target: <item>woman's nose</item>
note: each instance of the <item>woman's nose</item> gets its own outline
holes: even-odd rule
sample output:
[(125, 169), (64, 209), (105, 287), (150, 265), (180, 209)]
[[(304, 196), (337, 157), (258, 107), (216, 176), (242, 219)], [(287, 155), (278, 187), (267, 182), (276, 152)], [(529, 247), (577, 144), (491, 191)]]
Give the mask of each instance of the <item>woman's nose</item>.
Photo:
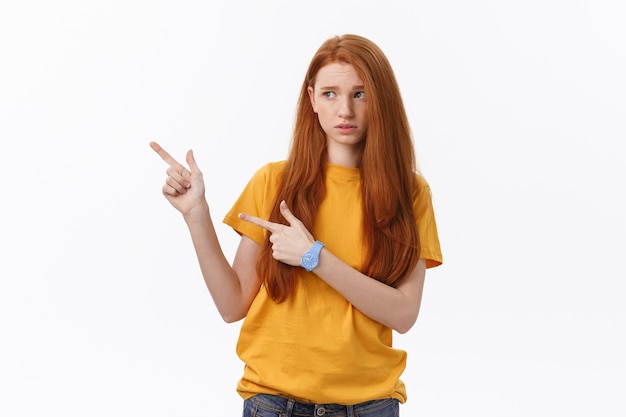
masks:
[(353, 116), (352, 102), (351, 102), (350, 98), (345, 98), (341, 100), (339, 110), (339, 116), (343, 118), (348, 118)]

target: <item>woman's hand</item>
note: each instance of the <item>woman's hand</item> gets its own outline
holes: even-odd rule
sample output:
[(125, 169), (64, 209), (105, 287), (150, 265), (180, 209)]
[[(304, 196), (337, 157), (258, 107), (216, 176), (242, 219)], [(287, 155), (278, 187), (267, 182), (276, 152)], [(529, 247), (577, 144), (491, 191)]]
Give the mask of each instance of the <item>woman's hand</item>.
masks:
[(272, 222), (253, 216), (243, 213), (239, 214), (239, 218), (243, 220), (264, 228), (271, 233), (269, 240), (272, 244), (273, 256), (276, 260), (292, 266), (300, 266), (302, 257), (314, 244), (315, 240), (311, 234), (304, 226), (302, 222), (292, 214), (283, 200), (280, 204), (281, 213), (290, 226)]
[(150, 142), (151, 147), (169, 166), (166, 171), (167, 176), (164, 184), (162, 188), (162, 193), (171, 204), (184, 215), (188, 214), (196, 207), (200, 207), (206, 205), (205, 192), (205, 187), (202, 173), (197, 165), (193, 156), (193, 152), (189, 150), (186, 155), (186, 161), (190, 169), (188, 169), (178, 162), (156, 142)]

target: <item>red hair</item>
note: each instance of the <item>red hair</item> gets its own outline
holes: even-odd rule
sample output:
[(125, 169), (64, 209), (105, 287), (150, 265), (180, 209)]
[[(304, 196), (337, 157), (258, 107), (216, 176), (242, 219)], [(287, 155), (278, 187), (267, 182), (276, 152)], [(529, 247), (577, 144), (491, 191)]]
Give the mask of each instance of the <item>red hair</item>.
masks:
[[(304, 224), (308, 230), (312, 230), (317, 211), (325, 195), (325, 176), (327, 156), (326, 136), (312, 107), (306, 88), (314, 86), (317, 72), (327, 64), (338, 62), (351, 64), (363, 82), (367, 99), (368, 129), (362, 153), (360, 168), (363, 209), (363, 230), (366, 258), (361, 272), (371, 277), (392, 286), (412, 271), (419, 258), (419, 241), (413, 208), (413, 200), (416, 189), (415, 176), (416, 169), (415, 154), (409, 125), (401, 96), (393, 70), (382, 50), (368, 39), (355, 35), (345, 35), (332, 38), (323, 43), (310, 62), (299, 96), (291, 147), (273, 208), (268, 220), (278, 223), (286, 223), (279, 210), (279, 202), (285, 200), (290, 209)], [(272, 258), (272, 245), (267, 235), (262, 245), (257, 263), (257, 272), (272, 299), (278, 302), (284, 301), (296, 287), (295, 268)]]

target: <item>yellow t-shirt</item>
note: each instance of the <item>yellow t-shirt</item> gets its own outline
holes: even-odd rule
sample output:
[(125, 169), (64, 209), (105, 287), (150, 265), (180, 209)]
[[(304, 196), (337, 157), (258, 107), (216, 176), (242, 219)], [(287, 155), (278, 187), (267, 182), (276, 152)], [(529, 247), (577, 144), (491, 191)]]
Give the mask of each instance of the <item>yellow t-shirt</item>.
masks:
[[(259, 393), (283, 395), (299, 400), (320, 403), (354, 404), (365, 401), (391, 397), (406, 402), (406, 389), (400, 377), (406, 366), (406, 352), (392, 347), (392, 330), (364, 315), (316, 275), (298, 268), (298, 286), (286, 302), (278, 304), (271, 300), (263, 287), (257, 294), (242, 325), (236, 351), (245, 365), (244, 373), (237, 386), (238, 393), (245, 399)], [(325, 244), (325, 248), (354, 268), (360, 269), (363, 259), (361, 224), (362, 218), (359, 169), (328, 164), (326, 180), (326, 196), (319, 209), (312, 235)], [(282, 161), (267, 164), (254, 175), (224, 220), (226, 224), (260, 244), (264, 237), (264, 229), (240, 220), (236, 215), (243, 212), (267, 219), (276, 195), (278, 178), (286, 163)], [(428, 183), (418, 174), (419, 191), (414, 204), (421, 248), (420, 258), (426, 258), (428, 268), (441, 264), (442, 258)]]

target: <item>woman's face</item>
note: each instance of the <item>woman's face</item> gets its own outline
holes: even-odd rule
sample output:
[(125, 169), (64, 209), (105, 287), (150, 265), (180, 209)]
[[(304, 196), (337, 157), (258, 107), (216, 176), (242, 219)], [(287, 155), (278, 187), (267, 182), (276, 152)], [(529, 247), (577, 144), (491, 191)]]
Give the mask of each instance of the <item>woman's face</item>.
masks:
[(326, 135), (329, 153), (340, 148), (344, 150), (359, 151), (366, 136), (368, 124), (366, 100), (363, 83), (352, 65), (348, 64), (335, 62), (322, 67), (317, 74), (314, 87), (308, 87), (308, 92), (314, 112), (317, 113), (319, 122)]

